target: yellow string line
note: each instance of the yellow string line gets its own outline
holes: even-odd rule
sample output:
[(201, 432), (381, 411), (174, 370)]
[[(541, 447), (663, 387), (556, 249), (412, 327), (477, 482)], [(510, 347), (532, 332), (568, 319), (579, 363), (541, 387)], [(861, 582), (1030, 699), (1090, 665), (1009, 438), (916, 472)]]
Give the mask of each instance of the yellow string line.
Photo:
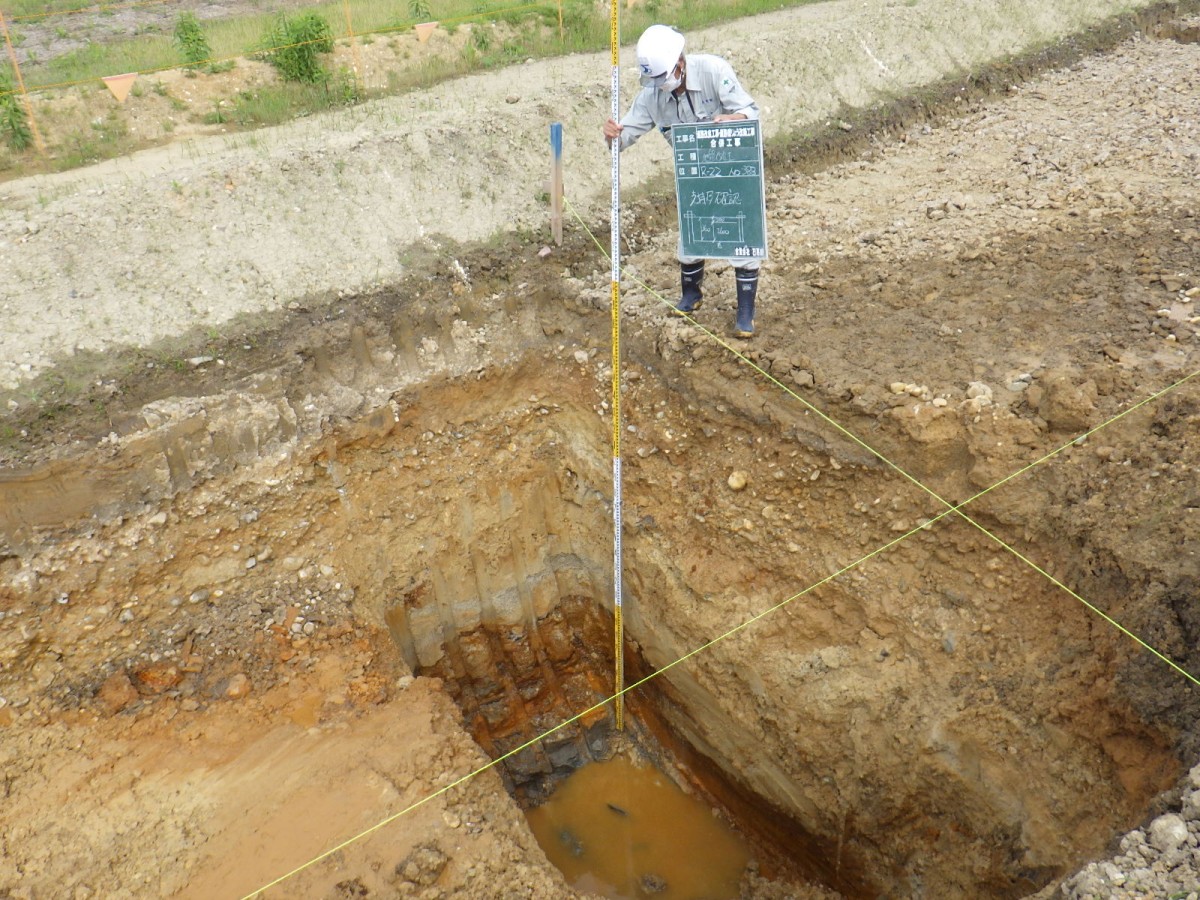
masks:
[[(218, 58), (218, 57), (183, 63), (178, 62), (171, 64), (122, 74), (134, 74), (139, 76), (177, 69), (208, 65), (261, 55), (284, 49), (290, 49), (316, 43), (320, 43), (324, 40), (319, 38), (291, 44), (247, 50), (246, 54)], [(94, 76), (72, 81), (50, 83), (33, 86), (30, 92), (35, 92), (89, 84), (106, 76)], [(0, 97), (13, 92), (0, 92)]]
[(414, 28), (418, 24), (431, 24), (439, 25), (477, 21), (482, 22), (490, 16), (537, 8), (545, 8), (548, 4), (544, 2), (538, 2), (517, 6), (485, 11), (468, 15), (419, 22), (405, 23), (368, 32), (363, 32), (364, 35), (385, 34), (402, 31)]
[(1036, 571), (1098, 616), (1195, 684), (1200, 686), (1200, 680), (1107, 614), (1098, 608), (998, 537), (964, 514), (958, 513), (962, 518)]
[[(240, 54), (223, 57), (217, 57), (186, 63), (175, 63), (139, 70), (130, 74), (145, 75), (182, 68), (209, 65), (237, 60), (284, 49), (289, 49), (319, 43), (321, 38), (302, 42), (274, 47), (249, 49)], [(506, 8), (468, 16), (439, 20), (437, 24), (481, 20), (486, 15), (501, 14), (545, 6), (545, 3), (532, 3), (527, 5)], [(78, 86), (91, 83), (103, 76), (93, 76), (82, 79), (33, 85), (28, 88), (30, 93)], [(409, 30), (419, 23), (406, 23), (398, 26), (377, 29), (373, 31), (355, 33), (351, 31), (344, 38), (350, 41), (351, 51), (355, 52), (354, 37), (386, 34)], [(93, 9), (115, 9), (161, 2), (172, 2), (172, 0), (149, 0), (146, 4), (131, 3), (123, 6), (101, 7)], [(18, 90), (0, 91), (0, 97), (18, 93)], [(336, 36), (334, 41), (344, 39)]]
[[(948, 508), (883, 545), (778, 603), (763, 610), (718, 636), (572, 717), (384, 819), (242, 898), (248, 900), (277, 885), (504, 761), (514, 755), (667, 672), (713, 646), (737, 634), (766, 617), (892, 548), (919, 531), (928, 530), (943, 518), (957, 514), (1114, 627), (1194, 683), (1200, 686), (1200, 680), (1164, 655), (962, 512), (961, 508), (1059, 454), (1081, 440), (1098, 432), (1138, 409), (1175, 390), (1200, 375), (1198, 370), (1148, 397), (1085, 433), (1041, 457), (957, 505), (946, 504)], [(887, 459), (792, 391), (707, 329), (697, 323), (699, 328), (750, 366), (885, 462), (891, 465)], [(603, 249), (569, 202), (564, 196), (568, 207), (603, 253)], [(638, 283), (662, 302), (668, 302), (636, 277)]]
[(248, 900), (283, 882), (451, 790), (569, 725), (576, 722), (672, 669), (707, 649), (735, 635), (758, 621), (852, 570), (908, 538), (919, 531), (927, 529), (940, 519), (950, 515), (953, 510), (946, 510), (927, 522), (917, 526), (778, 603), (760, 612), (717, 637), (697, 647), (659, 669), (607, 697), (574, 716), (548, 729), (537, 736), (442, 787), (366, 829), (246, 895), (241, 900)]
[(349, 0), (343, 0), (342, 4), (347, 26), (347, 31), (354, 63), (355, 84), (356, 90), (361, 92), (364, 88), (363, 75), (363, 68), (359, 57), (358, 46), (355, 40), (355, 33), (349, 4)]
[[(1200, 375), (1200, 371), (1196, 371), (1150, 396), (1076, 438), (1021, 468), (982, 491), (956, 505), (946, 504), (947, 508), (935, 516), (902, 534), (892, 540), (837, 570), (786, 599), (755, 614), (712, 640), (702, 644), (684, 655), (620, 690), (599, 702), (533, 738), (456, 780), (388, 817), (314, 858), (248, 894), (241, 900), (247, 900), (283, 882), (360, 840), (393, 822), (403, 816), (480, 774), (535, 744), (563, 728), (579, 720), (645, 684), (651, 680), (669, 672), (675, 667), (745, 629), (808, 594), (874, 558), (920, 531), (930, 529), (934, 524), (952, 514), (959, 516), (988, 536), (1031, 568), (1093, 612), (1161, 660), (1195, 684), (1200, 685), (1200, 680), (1161, 653), (1107, 614), (1083, 598), (1031, 560), (1026, 557), (961, 511), (961, 507), (971, 503), (1010, 481), (1058, 455), (1064, 450), (1130, 414), (1187, 383), (1195, 377)], [(903, 474), (902, 470), (843, 427), (803, 398), (795, 394), (792, 390), (734, 349), (711, 331), (696, 323), (697, 328), (701, 330), (741, 359), (748, 365), (811, 409), (815, 413), (879, 458)], [(566, 204), (581, 225), (604, 254), (604, 249), (587, 227), (565, 196)], [(668, 305), (666, 300), (638, 278), (633, 279), (656, 298)]]
[(7, 22), (2, 12), (0, 12), (0, 30), (3, 34), (3, 40), (16, 77), (16, 86), (14, 90), (3, 92), (2, 96), (13, 95), (19, 90), (29, 124), (39, 153), (45, 156), (46, 148), (41, 135), (20, 67), (16, 56)]
[[(439, 25), (477, 21), (482, 22), (489, 16), (502, 14), (536, 8), (546, 7), (547, 3), (541, 2), (487, 11), (456, 17), (431, 20), (432, 24)], [(429, 24), (426, 22), (407, 22), (395, 26), (383, 27), (372, 31), (359, 33), (363, 35), (390, 34), (415, 28), (416, 24)]]
[[(1200, 375), (1200, 370), (1192, 373), (1119, 413), (1111, 418), (958, 504), (953, 505), (870, 445), (764, 370), (724, 340), (689, 316), (684, 316), (697, 328), (733, 354), (737, 358), (784, 391), (837, 430), (932, 497), (1001, 546), (1144, 648), (1194, 683), (1200, 686), (1200, 680), (1138, 636), (1074, 592), (965, 513), (961, 508), (993, 491), (1020, 475), (1058, 455), (1068, 448), (1125, 417), (1131, 413), (1173, 391)], [(564, 200), (573, 215), (602, 253), (607, 257), (606, 251), (564, 195)], [(672, 304), (639, 278), (634, 275), (632, 279), (660, 302), (677, 313)]]
[(524, 5), (493, 10), (488, 10), (484, 12), (470, 15), (436, 20), (439, 23), (453, 23), (470, 21), (478, 19), (482, 20), (485, 16), (498, 15), (511, 12), (526, 10), (536, 7), (543, 7), (548, 5), (548, 3), (530, 3)]

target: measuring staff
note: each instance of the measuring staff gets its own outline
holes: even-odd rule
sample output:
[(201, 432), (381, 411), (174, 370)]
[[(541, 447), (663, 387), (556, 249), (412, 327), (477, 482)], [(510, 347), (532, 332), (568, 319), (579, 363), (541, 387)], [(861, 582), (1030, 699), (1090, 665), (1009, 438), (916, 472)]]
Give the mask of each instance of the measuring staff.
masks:
[[(657, 128), (670, 141), (671, 125), (710, 121), (719, 122), (759, 118), (759, 111), (755, 102), (741, 86), (731, 65), (721, 57), (704, 54), (684, 55), (685, 38), (677, 29), (658, 24), (648, 27), (637, 43), (637, 57), (643, 88), (619, 124), (611, 118), (606, 121), (603, 132), (607, 141), (618, 140), (622, 151), (652, 129)], [(735, 264), (738, 306), (734, 335), (748, 339), (754, 335), (754, 318), (760, 263), (757, 259)], [(674, 308), (681, 313), (689, 314), (701, 308), (705, 258), (684, 255), (681, 237), (678, 253), (681, 273), (681, 298)]]

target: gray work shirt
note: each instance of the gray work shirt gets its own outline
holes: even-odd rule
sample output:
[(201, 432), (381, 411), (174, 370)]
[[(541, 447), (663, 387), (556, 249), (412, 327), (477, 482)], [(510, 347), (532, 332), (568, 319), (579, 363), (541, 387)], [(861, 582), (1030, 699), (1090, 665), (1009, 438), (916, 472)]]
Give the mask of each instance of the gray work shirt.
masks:
[(657, 127), (669, 142), (671, 125), (707, 121), (718, 115), (740, 113), (751, 119), (759, 118), (759, 110), (755, 102), (741, 86), (731, 65), (721, 57), (704, 54), (686, 55), (686, 89), (681, 96), (652, 87), (642, 89), (621, 121), (620, 149), (624, 150), (653, 128)]

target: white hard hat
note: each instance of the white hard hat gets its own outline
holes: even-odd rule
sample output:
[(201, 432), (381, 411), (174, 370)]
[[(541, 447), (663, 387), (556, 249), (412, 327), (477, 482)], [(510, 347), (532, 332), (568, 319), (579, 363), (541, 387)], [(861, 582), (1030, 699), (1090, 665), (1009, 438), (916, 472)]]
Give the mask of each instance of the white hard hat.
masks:
[(669, 26), (657, 24), (649, 27), (642, 35), (637, 44), (637, 59), (641, 75), (640, 79), (643, 86), (656, 86), (674, 69), (684, 50), (685, 39), (682, 33)]

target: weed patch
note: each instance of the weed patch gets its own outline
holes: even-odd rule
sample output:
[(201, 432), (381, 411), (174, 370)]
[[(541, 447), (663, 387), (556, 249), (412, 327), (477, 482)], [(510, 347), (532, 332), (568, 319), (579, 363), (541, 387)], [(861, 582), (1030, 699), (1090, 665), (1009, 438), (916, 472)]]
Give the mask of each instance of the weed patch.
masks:
[(281, 15), (260, 41), (262, 59), (274, 67), (286, 81), (313, 84), (323, 82), (329, 78), (329, 74), (320, 61), (319, 54), (330, 54), (333, 49), (333, 34), (329, 22), (321, 16), (311, 12), (292, 17)]
[(0, 132), (9, 146), (16, 151), (23, 151), (32, 144), (32, 134), (25, 109), (21, 100), (14, 91), (11, 78), (6, 71), (0, 71)]
[(352, 104), (359, 99), (359, 91), (352, 73), (343, 69), (318, 83), (286, 83), (240, 93), (227, 107), (215, 104), (211, 112), (202, 117), (205, 124), (231, 124), (240, 128), (251, 128), (280, 124), (301, 115), (310, 114)]
[(206, 63), (212, 56), (212, 50), (200, 24), (194, 13), (189, 11), (182, 14), (177, 21), (174, 32), (174, 43), (182, 54), (185, 62), (185, 67), (194, 69)]

